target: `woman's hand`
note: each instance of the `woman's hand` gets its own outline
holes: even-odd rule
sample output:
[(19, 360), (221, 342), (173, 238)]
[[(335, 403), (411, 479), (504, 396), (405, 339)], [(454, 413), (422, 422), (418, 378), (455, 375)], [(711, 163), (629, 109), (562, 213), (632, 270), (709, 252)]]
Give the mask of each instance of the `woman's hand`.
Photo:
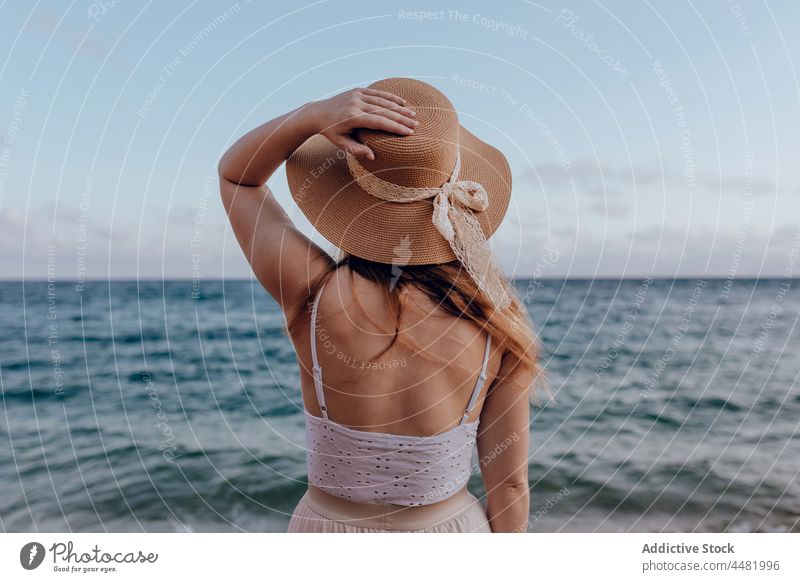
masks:
[(361, 159), (374, 160), (374, 154), (371, 149), (354, 138), (354, 130), (362, 128), (381, 130), (401, 135), (410, 135), (418, 123), (413, 117), (415, 112), (404, 106), (406, 102), (403, 98), (388, 92), (364, 88), (357, 88), (324, 100), (308, 104), (308, 113), (311, 115), (315, 129), (339, 148)]

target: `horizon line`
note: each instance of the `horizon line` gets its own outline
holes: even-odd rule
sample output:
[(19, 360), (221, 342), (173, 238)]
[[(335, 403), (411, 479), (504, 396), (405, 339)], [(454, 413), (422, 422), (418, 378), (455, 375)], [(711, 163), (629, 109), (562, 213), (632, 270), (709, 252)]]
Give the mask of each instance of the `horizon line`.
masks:
[[(635, 275), (613, 276), (603, 275), (605, 276), (572, 276), (522, 277), (514, 277), (509, 281), (562, 281), (569, 280), (582, 281), (601, 280), (605, 281), (638, 280), (650, 278), (654, 280), (693, 280), (697, 279), (716, 280), (789, 280), (794, 281), (800, 277), (787, 277), (783, 275), (751, 275), (730, 277), (725, 275)], [(136, 278), (126, 277), (94, 278), (86, 279), (80, 282), (75, 279), (56, 279), (51, 281), (47, 278), (38, 277), (32, 278), (0, 278), (0, 283), (70, 283), (74, 284), (120, 282), (223, 282), (227, 281), (236, 282), (258, 282), (257, 277), (236, 277), (212, 277), (196, 279), (192, 277), (172, 277), (168, 278), (148, 277)]]

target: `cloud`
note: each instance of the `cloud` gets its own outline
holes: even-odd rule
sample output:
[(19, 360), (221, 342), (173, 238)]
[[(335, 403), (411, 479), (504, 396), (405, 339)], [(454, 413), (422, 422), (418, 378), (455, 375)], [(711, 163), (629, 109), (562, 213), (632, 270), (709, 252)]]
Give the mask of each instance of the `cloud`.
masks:
[(782, 277), (787, 268), (793, 271), (794, 276), (800, 276), (800, 258), (797, 250), (800, 245), (800, 224), (780, 227), (774, 231), (757, 230), (744, 234), (728, 230), (718, 232), (713, 243), (711, 233), (702, 227), (686, 228), (661, 225), (654, 225), (620, 235), (612, 233), (605, 236), (586, 230), (580, 231), (573, 227), (559, 230), (547, 239), (534, 232), (522, 246), (523, 252), (515, 252), (501, 245), (497, 254), (505, 270), (519, 278), (528, 278), (555, 249), (558, 258), (540, 275), (546, 277), (637, 277), (649, 275), (660, 277), (724, 277), (730, 275), (737, 277)]
[[(504, 271), (515, 277), (563, 277), (716, 276), (781, 276), (791, 261), (791, 252), (798, 244), (800, 214), (766, 203), (763, 219), (754, 215), (749, 223), (738, 222), (738, 208), (725, 220), (701, 210), (685, 216), (655, 214), (647, 221), (624, 208), (632, 200), (618, 187), (603, 189), (595, 185), (584, 192), (581, 204), (565, 213), (555, 209), (556, 196), (548, 194), (551, 203), (548, 209), (540, 196), (523, 199), (517, 194), (501, 228), (492, 239), (492, 247)], [(91, 278), (191, 278), (198, 268), (203, 278), (250, 277), (252, 273), (229, 229), (224, 212), (214, 202), (205, 213), (195, 245), (197, 208), (191, 204), (148, 210), (146, 222), (141, 228), (136, 217), (117, 212), (114, 225), (98, 205), (89, 211), (84, 252), (79, 249), (80, 211), (62, 201), (57, 207), (52, 202), (30, 207), (26, 216), (21, 206), (6, 206), (0, 214), (0, 272), (4, 279), (47, 278), (50, 252), (54, 252), (56, 277), (71, 280), (76, 277), (79, 260), (85, 260), (86, 275)], [(616, 221), (604, 217), (608, 203), (608, 214), (617, 213)], [(774, 225), (774, 217), (786, 219)]]
[[(620, 195), (631, 196), (635, 191), (651, 189), (672, 190), (676, 188), (686, 188), (687, 182), (683, 174), (674, 169), (638, 164), (634, 168), (617, 166), (585, 159), (574, 162), (570, 169), (565, 169), (559, 164), (550, 162), (537, 164), (519, 177), (519, 182), (523, 184), (523, 188), (532, 186), (543, 191), (572, 192), (574, 188), (579, 193), (595, 199), (619, 199)], [(698, 173), (696, 179), (698, 190), (710, 192), (745, 192), (745, 178), (744, 171), (737, 175), (712, 175), (708, 173)], [(800, 194), (800, 186), (788, 185), (778, 188), (774, 180), (763, 176), (751, 176), (749, 186), (753, 194), (784, 194), (795, 195)], [(599, 213), (604, 213), (602, 205), (592, 204)]]
[(106, 64), (118, 71), (127, 73), (133, 69), (130, 63), (116, 55), (111, 54), (111, 47), (97, 41), (91, 33), (73, 28), (64, 20), (54, 14), (37, 12), (30, 22), (28, 28), (30, 32), (46, 35), (71, 52), (102, 62), (108, 57)]
[(724, 277), (733, 272), (737, 277), (758, 276), (782, 276), (799, 229), (800, 204), (794, 187), (782, 188), (782, 194), (776, 194), (774, 184), (766, 179), (753, 179), (752, 197), (748, 198), (744, 189), (744, 176), (716, 180), (698, 179), (695, 189), (688, 189), (683, 174), (640, 166), (633, 175), (630, 169), (581, 161), (566, 171), (558, 164), (540, 164), (519, 178), (506, 220), (495, 236), (494, 247), (504, 269), (520, 278), (542, 270), (538, 266), (551, 249), (558, 249), (559, 259), (543, 275), (555, 277), (607, 277), (653, 275), (666, 277), (699, 275)]

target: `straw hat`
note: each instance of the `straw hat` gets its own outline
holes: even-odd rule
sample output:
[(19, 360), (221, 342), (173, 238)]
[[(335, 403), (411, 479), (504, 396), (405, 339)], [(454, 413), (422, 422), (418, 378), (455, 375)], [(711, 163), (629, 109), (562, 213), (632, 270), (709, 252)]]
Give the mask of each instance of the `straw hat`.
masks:
[(390, 78), (373, 83), (370, 88), (391, 92), (407, 100), (406, 107), (415, 111), (418, 124), (413, 134), (405, 136), (374, 130), (359, 130), (356, 138), (372, 149), (376, 159), (362, 162), (340, 150), (321, 135), (314, 135), (293, 153), (286, 165), (289, 187), (296, 204), (320, 233), (337, 247), (350, 254), (376, 262), (401, 265), (439, 264), (459, 259), (481, 289), (499, 305), (507, 301), (493, 280), (497, 274), (486, 241), (498, 228), (508, 207), (511, 190), (511, 175), (508, 163), (501, 152), (477, 138), (461, 126), (453, 106), (444, 94), (424, 82), (406, 78)]

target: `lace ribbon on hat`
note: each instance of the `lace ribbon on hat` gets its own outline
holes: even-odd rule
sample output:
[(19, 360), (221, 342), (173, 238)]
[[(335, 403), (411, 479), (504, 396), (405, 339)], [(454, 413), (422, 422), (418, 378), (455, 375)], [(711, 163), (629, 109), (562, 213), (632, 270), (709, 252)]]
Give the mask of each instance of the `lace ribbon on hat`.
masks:
[(482, 212), (489, 207), (489, 199), (486, 190), (479, 182), (458, 179), (462, 159), (457, 155), (455, 166), (449, 180), (442, 187), (430, 188), (408, 187), (382, 180), (363, 167), (349, 152), (346, 156), (348, 166), (352, 175), (363, 189), (373, 196), (392, 202), (406, 203), (433, 198), (433, 209), (432, 222), (439, 232), (447, 241), (458, 259), (482, 292), (500, 309), (506, 307), (511, 301), (499, 270), (492, 259), (491, 251), (474, 212)]

